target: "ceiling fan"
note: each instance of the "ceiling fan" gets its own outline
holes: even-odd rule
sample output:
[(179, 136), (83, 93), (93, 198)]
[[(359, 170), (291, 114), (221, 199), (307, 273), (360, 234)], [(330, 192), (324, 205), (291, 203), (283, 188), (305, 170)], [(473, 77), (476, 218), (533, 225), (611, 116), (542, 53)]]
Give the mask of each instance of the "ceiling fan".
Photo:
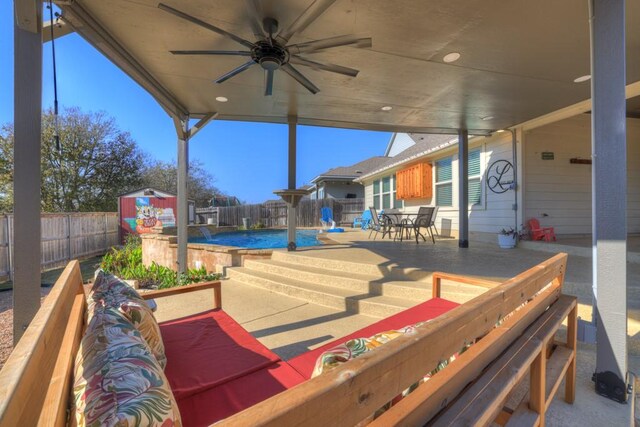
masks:
[(314, 95), (320, 90), (291, 64), (307, 66), (317, 70), (323, 70), (353, 77), (357, 76), (360, 71), (347, 67), (308, 59), (299, 55), (336, 47), (349, 45), (361, 48), (372, 47), (372, 38), (360, 38), (354, 35), (347, 35), (288, 45), (290, 38), (295, 34), (303, 31), (337, 0), (315, 0), (288, 28), (279, 31), (279, 22), (273, 17), (262, 17), (256, 0), (246, 0), (250, 14), (252, 30), (258, 41), (252, 42), (247, 40), (162, 3), (158, 3), (158, 8), (230, 39), (244, 46), (246, 50), (231, 51), (219, 50), (176, 50), (170, 52), (175, 55), (213, 55), (242, 56), (250, 58), (247, 62), (216, 79), (215, 83), (222, 83), (257, 64), (265, 70), (265, 96), (272, 95), (275, 70), (283, 70)]

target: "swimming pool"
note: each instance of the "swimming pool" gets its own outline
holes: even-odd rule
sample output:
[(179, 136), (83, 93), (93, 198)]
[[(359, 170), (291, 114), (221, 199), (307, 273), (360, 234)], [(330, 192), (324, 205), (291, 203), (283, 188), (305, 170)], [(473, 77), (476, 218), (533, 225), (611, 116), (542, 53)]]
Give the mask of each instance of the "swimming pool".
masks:
[[(251, 230), (249, 231), (237, 231), (212, 234), (209, 238), (205, 237), (190, 238), (189, 243), (201, 243), (257, 249), (287, 248), (287, 230)], [(301, 247), (314, 246), (320, 244), (317, 238), (318, 230), (296, 230), (296, 246)]]

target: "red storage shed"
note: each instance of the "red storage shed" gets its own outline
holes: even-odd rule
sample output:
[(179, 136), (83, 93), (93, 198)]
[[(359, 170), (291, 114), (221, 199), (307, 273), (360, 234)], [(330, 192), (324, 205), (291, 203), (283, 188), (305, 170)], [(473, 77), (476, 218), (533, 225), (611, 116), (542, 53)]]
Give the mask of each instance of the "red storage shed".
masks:
[[(177, 195), (152, 188), (145, 188), (125, 194), (119, 196), (118, 208), (119, 218), (120, 241), (124, 241), (126, 235), (131, 233), (138, 234), (150, 233), (154, 227), (160, 226), (165, 227), (172, 227), (176, 226), (177, 218)], [(195, 202), (189, 200), (189, 222), (192, 223), (195, 217)]]

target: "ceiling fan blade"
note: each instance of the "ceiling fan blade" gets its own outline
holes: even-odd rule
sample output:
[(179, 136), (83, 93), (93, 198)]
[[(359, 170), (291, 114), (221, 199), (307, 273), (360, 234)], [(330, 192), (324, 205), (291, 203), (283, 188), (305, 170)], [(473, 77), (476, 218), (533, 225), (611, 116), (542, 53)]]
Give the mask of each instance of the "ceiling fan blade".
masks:
[(251, 51), (234, 51), (212, 50), (173, 50), (169, 52), (174, 55), (219, 55), (242, 56), (251, 56)]
[(331, 48), (335, 47), (353, 45), (358, 48), (368, 48), (372, 46), (372, 38), (362, 38), (352, 35), (344, 35), (335, 37), (287, 46), (287, 48), (291, 54), (309, 53), (312, 52)]
[(262, 13), (259, 7), (257, 0), (245, 0), (246, 5), (249, 12), (250, 24), (252, 28), (253, 33), (256, 37), (268, 39), (267, 35), (263, 28), (262, 21)]
[(316, 0), (287, 28), (280, 32), (276, 38), (281, 44), (286, 44), (295, 33), (299, 33), (303, 31), (316, 19), (330, 7), (336, 0)]
[(281, 66), (281, 69), (284, 71), (297, 81), (308, 90), (313, 94), (317, 93), (321, 90), (317, 87), (309, 80), (297, 70), (292, 66), (288, 63)]
[(274, 70), (265, 70), (265, 96), (271, 96), (273, 91), (274, 74)]
[(253, 60), (251, 60), (242, 65), (227, 73), (215, 80), (216, 83), (222, 83), (227, 80), (244, 71), (250, 67), (256, 64)]
[(329, 63), (325, 63), (314, 61), (309, 60), (298, 56), (290, 56), (289, 62), (294, 64), (303, 65), (319, 70), (323, 70), (352, 77), (356, 77), (360, 71), (358, 70), (347, 67), (342, 66)]
[(162, 3), (158, 3), (158, 8), (164, 11), (172, 14), (180, 18), (193, 23), (202, 27), (231, 39), (249, 48), (253, 48), (255, 44), (242, 38), (201, 20), (169, 6)]

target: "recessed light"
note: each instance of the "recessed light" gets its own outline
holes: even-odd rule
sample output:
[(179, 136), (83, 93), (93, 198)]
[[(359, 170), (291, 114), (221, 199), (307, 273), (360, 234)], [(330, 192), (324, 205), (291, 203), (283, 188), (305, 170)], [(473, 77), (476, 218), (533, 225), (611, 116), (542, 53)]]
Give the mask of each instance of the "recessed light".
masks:
[(381, 110), (384, 111), (389, 111), (393, 109), (393, 107), (391, 106), (385, 106), (381, 107)]
[(221, 102), (223, 103), (228, 101), (228, 98), (227, 98), (223, 96), (219, 96), (215, 98), (216, 101)]
[(494, 119), (494, 116), (487, 116), (480, 118), (484, 121), (486, 121)]
[(448, 54), (443, 57), (443, 61), (446, 63), (451, 63), (457, 61), (461, 56), (461, 54), (457, 52), (453, 52)]
[(497, 133), (502, 133), (506, 131), (504, 129), (500, 129), (495, 132)]
[(575, 83), (579, 83), (587, 81), (591, 79), (591, 75), (586, 75), (578, 77), (574, 80)]

